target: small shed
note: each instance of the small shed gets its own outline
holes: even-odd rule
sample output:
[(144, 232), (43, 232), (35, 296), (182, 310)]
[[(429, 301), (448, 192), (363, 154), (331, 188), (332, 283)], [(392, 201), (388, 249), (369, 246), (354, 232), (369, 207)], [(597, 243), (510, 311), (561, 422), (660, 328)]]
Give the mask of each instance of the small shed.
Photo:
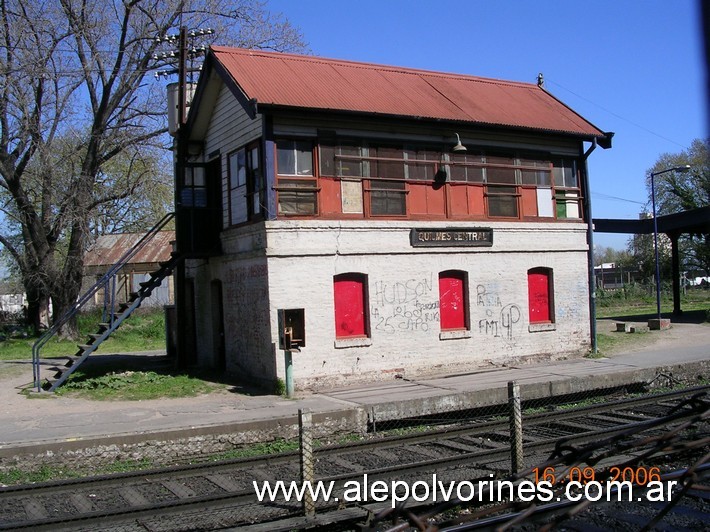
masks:
[[(138, 291), (141, 282), (148, 280), (150, 273), (160, 268), (159, 262), (169, 261), (175, 238), (175, 231), (161, 231), (128, 261), (119, 273), (115, 289), (118, 302), (127, 301), (131, 292)], [(139, 233), (101, 235), (85, 255), (85, 269), (84, 284), (88, 287), (99, 279), (131, 249), (135, 246), (144, 235)], [(160, 306), (172, 304), (174, 300), (173, 279), (170, 275), (163, 282), (141, 306)], [(104, 291), (98, 291), (95, 297), (95, 305), (103, 305)]]

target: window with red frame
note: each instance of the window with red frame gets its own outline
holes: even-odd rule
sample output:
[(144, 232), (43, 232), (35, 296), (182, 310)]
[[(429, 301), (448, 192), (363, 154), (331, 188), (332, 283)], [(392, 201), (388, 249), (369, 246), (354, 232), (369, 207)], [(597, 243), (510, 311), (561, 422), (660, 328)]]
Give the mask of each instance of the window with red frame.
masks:
[(548, 268), (533, 268), (528, 271), (528, 291), (529, 313), (529, 320), (531, 324), (538, 323), (554, 323), (553, 288), (552, 270)]
[(334, 276), (334, 287), (335, 319), (336, 338), (369, 337), (368, 312), (367, 275), (359, 273), (346, 273)]
[(439, 288), (440, 322), (441, 330), (468, 330), (467, 278), (466, 272), (455, 270), (451, 270), (439, 273)]

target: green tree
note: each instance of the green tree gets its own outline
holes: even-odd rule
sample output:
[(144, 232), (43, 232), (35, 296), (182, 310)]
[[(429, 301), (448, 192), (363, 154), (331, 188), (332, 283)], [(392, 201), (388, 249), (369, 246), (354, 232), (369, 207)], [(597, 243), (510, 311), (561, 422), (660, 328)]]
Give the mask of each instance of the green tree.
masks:
[[(656, 207), (658, 215), (670, 214), (708, 206), (710, 205), (710, 139), (695, 139), (688, 149), (674, 154), (669, 153), (661, 155), (654, 165), (647, 173), (647, 186), (650, 202), (651, 188), (651, 173), (690, 164), (691, 168), (688, 172), (669, 172), (655, 177)], [(710, 274), (710, 233), (682, 235), (679, 241), (684, 269), (698, 269), (704, 271), (706, 276)], [(659, 254), (670, 255), (670, 247), (659, 245)]]
[[(108, 0), (104, 2), (81, 0), (0, 0), (0, 206), (5, 218), (0, 229), (0, 243), (15, 264), (29, 300), (31, 321), (37, 326), (51, 296), (54, 316), (60, 316), (77, 299), (82, 281), (84, 254), (96, 230), (108, 230), (116, 220), (139, 224), (129, 203), (144, 186), (161, 179), (154, 154), (167, 146), (165, 88), (150, 79), (163, 45), (156, 37), (176, 32), (179, 26), (194, 28), (212, 26), (221, 43), (282, 51), (304, 50), (305, 45), (299, 32), (279, 16), (269, 13), (264, 2), (249, 0)], [(72, 323), (65, 335), (76, 333)]]

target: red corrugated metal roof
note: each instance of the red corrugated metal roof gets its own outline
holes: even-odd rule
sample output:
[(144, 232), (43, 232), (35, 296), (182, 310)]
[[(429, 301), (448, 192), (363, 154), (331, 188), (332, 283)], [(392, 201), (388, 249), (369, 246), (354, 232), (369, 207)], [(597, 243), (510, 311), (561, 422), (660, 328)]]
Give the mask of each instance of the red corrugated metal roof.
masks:
[[(86, 267), (99, 266), (110, 266), (114, 264), (145, 235), (141, 233), (126, 233), (100, 236), (86, 254), (84, 263)], [(172, 249), (172, 243), (175, 239), (175, 231), (160, 231), (128, 262), (132, 264), (148, 264), (161, 262), (169, 260)]]
[(248, 99), (255, 99), (260, 106), (278, 106), (313, 109), (346, 111), (406, 117), (414, 117), (551, 131), (591, 137), (605, 137), (604, 133), (550, 94), (535, 84), (497, 80), (477, 77), (289, 54), (213, 46), (212, 51), (216, 60), (221, 64)]

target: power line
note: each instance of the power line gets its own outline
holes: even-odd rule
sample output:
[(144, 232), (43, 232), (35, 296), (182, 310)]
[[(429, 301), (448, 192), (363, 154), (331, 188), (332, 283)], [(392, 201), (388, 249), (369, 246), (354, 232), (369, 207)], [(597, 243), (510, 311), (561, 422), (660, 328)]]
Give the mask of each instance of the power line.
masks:
[[(593, 105), (615, 117), (628, 123), (648, 133), (666, 141), (674, 144), (684, 149), (688, 147), (649, 129), (626, 118), (608, 109), (585, 97), (576, 93), (554, 81), (550, 82), (557, 86), (575, 96)], [(546, 82), (551, 80), (545, 78)]]
[(592, 195), (606, 199), (610, 199), (620, 201), (632, 203), (642, 205), (646, 205), (647, 203), (637, 201), (605, 194), (592, 191)]

